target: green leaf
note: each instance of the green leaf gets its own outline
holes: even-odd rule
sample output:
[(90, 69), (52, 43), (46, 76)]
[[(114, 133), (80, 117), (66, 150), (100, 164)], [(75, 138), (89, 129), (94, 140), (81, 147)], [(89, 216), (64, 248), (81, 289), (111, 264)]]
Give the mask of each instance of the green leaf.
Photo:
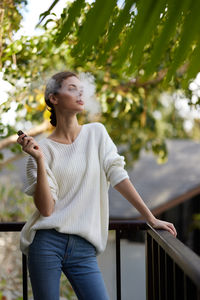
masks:
[(66, 19), (61, 26), (60, 32), (59, 33), (55, 40), (56, 44), (56, 45), (60, 45), (70, 31), (71, 28), (75, 19), (79, 17), (81, 13), (81, 11), (85, 6), (86, 4), (84, 0), (77, 0), (73, 2), (69, 8), (68, 13), (68, 15)]
[(185, 79), (183, 80), (182, 85), (183, 88), (187, 88), (189, 83), (189, 80), (196, 77), (197, 74), (200, 70), (200, 43), (198, 38), (198, 43), (193, 52), (191, 55), (190, 60), (189, 66), (187, 71), (187, 75)]
[(175, 51), (174, 57), (171, 65), (168, 71), (166, 78), (166, 82), (169, 82), (173, 75), (180, 65), (184, 62), (191, 51), (192, 46), (193, 42), (197, 37), (199, 33), (200, 23), (199, 15), (200, 7), (200, 1), (193, 1), (191, 0), (190, 7), (188, 14), (186, 15), (185, 22), (183, 25), (182, 33), (181, 35), (180, 42), (177, 47)]
[(86, 18), (82, 28), (80, 30), (78, 35), (79, 37), (79, 43), (75, 46), (73, 54), (77, 54), (82, 52), (84, 53), (83, 57), (85, 57), (90, 54), (91, 49), (92, 47), (97, 41), (101, 36), (101, 35), (104, 31), (111, 15), (114, 9), (116, 4), (116, 0), (111, 0), (102, 2), (102, 0), (96, 0), (93, 7), (91, 8), (86, 16)]
[(133, 41), (137, 41), (140, 39), (142, 30), (148, 25), (147, 22), (151, 15), (152, 9), (154, 6), (156, 1), (152, 0), (140, 0), (138, 3), (137, 8), (138, 12), (135, 18), (135, 23), (132, 28), (130, 28), (129, 32), (128, 29), (124, 40), (122, 46), (117, 55), (116, 62), (116, 67), (119, 68), (126, 60), (132, 49), (132, 47)]
[(41, 14), (40, 14), (39, 18), (41, 18), (39, 22), (36, 27), (40, 25), (41, 23), (46, 17), (47, 16), (49, 15), (51, 11), (54, 7), (59, 1), (60, 0), (54, 0), (54, 1), (49, 8), (49, 9)]
[(179, 1), (169, 0), (168, 3), (166, 18), (166, 22), (164, 22), (163, 27), (163, 28), (160, 35), (158, 35), (152, 50), (151, 52), (151, 56), (149, 58), (149, 62), (147, 66), (146, 67), (146, 77), (147, 77), (155, 71), (156, 66), (160, 64), (162, 62), (160, 61), (162, 56), (166, 50), (169, 44), (170, 39), (173, 37), (176, 30), (180, 23), (182, 15), (187, 12), (188, 7), (190, 3), (190, 0), (183, 1)]
[(20, 110), (24, 109), (24, 104), (23, 103), (19, 103), (17, 107), (16, 111), (20, 111)]
[(142, 33), (140, 37), (137, 41), (134, 38), (132, 41), (132, 57), (131, 64), (129, 68), (129, 73), (133, 72), (139, 63), (143, 54), (143, 50), (146, 45), (152, 40), (153, 36), (158, 24), (160, 21), (160, 17), (161, 13), (164, 13), (164, 9), (166, 8), (166, 0), (161, 0), (159, 1), (154, 1), (153, 5), (151, 7), (151, 13), (149, 10), (149, 15), (147, 20), (145, 20), (145, 23), (141, 23), (140, 26), (140, 30)]
[(108, 34), (107, 42), (104, 51), (104, 53), (106, 53), (111, 49), (113, 48), (116, 43), (123, 28), (129, 21), (131, 16), (130, 10), (133, 4), (133, 1), (131, 0), (127, 0), (126, 2), (125, 0), (125, 5), (123, 9), (121, 9), (119, 16), (117, 19), (116, 23), (112, 28)]
[(16, 143), (10, 147), (10, 149), (12, 152), (17, 154), (22, 152), (22, 150), (21, 145), (20, 145), (17, 143)]
[(2, 152), (0, 152), (0, 160), (3, 160), (4, 158), (4, 156)]

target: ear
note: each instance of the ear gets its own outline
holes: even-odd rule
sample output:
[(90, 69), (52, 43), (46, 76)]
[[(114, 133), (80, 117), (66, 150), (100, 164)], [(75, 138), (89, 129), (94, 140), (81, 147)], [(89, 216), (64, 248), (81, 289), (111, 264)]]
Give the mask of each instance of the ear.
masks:
[(51, 94), (53, 93), (49, 94), (49, 99), (51, 103), (55, 105), (56, 104), (58, 103), (58, 99), (55, 94)]

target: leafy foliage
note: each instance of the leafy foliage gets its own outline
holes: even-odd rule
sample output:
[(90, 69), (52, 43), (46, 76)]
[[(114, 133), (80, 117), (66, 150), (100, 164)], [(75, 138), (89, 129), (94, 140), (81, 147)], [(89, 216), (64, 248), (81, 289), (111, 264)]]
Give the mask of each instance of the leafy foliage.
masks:
[[(144, 1), (136, 3), (130, 0), (126, 1), (124, 7), (120, 8), (116, 5), (116, 1), (107, 1), (102, 12), (102, 1), (96, 1), (90, 5), (84, 1), (76, 0), (64, 9), (60, 19), (52, 21), (51, 14), (51, 9), (57, 2), (53, 3), (47, 12), (42, 14), (42, 18), (46, 17), (46, 23), (44, 27), (44, 33), (39, 36), (28, 37), (22, 36), (19, 40), (11, 41), (5, 45), (2, 60), (4, 75), (4, 79), (16, 87), (8, 101), (3, 103), (0, 107), (1, 115), (10, 111), (13, 100), (17, 104), (15, 126), (0, 124), (1, 137), (5, 138), (15, 133), (16, 129), (24, 123), (24, 127), (41, 123), (43, 119), (49, 117), (44, 101), (43, 93), (46, 80), (55, 72), (66, 69), (70, 69), (79, 72), (89, 72), (93, 74), (96, 80), (97, 98), (102, 108), (102, 112), (97, 119), (105, 124), (111, 136), (116, 144), (120, 145), (120, 151), (126, 157), (127, 165), (131, 166), (134, 161), (138, 159), (142, 148), (153, 151), (160, 162), (166, 161), (167, 151), (165, 144), (165, 138), (189, 137), (183, 126), (184, 119), (178, 113), (174, 102), (168, 103), (168, 110), (161, 101), (163, 91), (171, 93), (180, 88), (184, 73), (176, 73), (174, 80), (167, 88), (163, 89), (162, 82), (171, 66), (171, 54), (166, 55), (165, 60), (159, 67), (153, 67), (155, 73), (144, 82), (145, 68), (151, 60), (153, 47), (150, 43), (149, 35), (156, 21), (154, 40), (158, 42), (158, 36), (163, 35), (167, 31), (169, 44), (165, 40), (165, 45), (169, 51), (176, 48), (177, 41), (174, 37), (177, 32), (171, 24), (172, 8), (167, 9), (162, 15), (166, 2), (161, 0), (159, 6), (153, 2), (148, 2), (144, 9), (144, 16), (140, 11), (144, 5)], [(140, 23), (148, 21), (148, 28), (144, 27), (143, 34), (139, 44), (140, 50), (136, 56), (138, 58), (137, 62), (131, 61), (137, 71), (128, 77), (128, 70), (130, 64), (123, 54), (124, 62), (118, 68), (120, 52), (127, 51), (129, 58), (132, 50), (136, 48), (132, 41), (133, 36), (136, 42), (141, 35)], [(83, 123), (89, 121), (87, 112), (79, 116), (79, 121)], [(152, 18), (148, 13), (153, 4), (155, 8)], [(125, 48), (124, 44), (129, 35), (130, 47)], [(185, 17), (180, 13), (179, 22), (183, 21)], [(18, 148), (12, 146), (12, 151), (18, 153)], [(51, 28), (47, 28), (47, 22), (51, 20)], [(13, 68), (13, 55), (16, 59), (16, 64)], [(169, 30), (174, 33), (173, 37), (168, 34)], [(175, 4), (183, 9), (184, 5)], [(142, 62), (139, 55), (143, 55)], [(155, 49), (160, 48), (159, 43)], [(164, 30), (164, 24), (168, 29)], [(179, 26), (178, 32), (182, 32)], [(98, 30), (98, 36), (94, 33)], [(83, 55), (88, 56), (84, 60)], [(159, 113), (160, 117), (155, 116)]]
[[(13, 35), (20, 27), (20, 23), (22, 19), (22, 17), (19, 9), (27, 4), (27, 0), (15, 0), (13, 1), (1, 0), (0, 5), (0, 70), (2, 67), (2, 57), (4, 50), (7, 46), (9, 43), (13, 41)], [(16, 64), (16, 58), (14, 54), (13, 54), (12, 58), (13, 64)]]
[[(138, 1), (130, 0), (123, 1), (122, 7), (118, 9), (116, 0), (103, 1), (97, 0), (89, 7), (84, 18), (81, 13), (86, 5), (86, 1), (82, 0), (75, 0), (61, 17), (60, 24), (55, 41), (59, 45), (69, 36), (73, 27), (77, 25), (76, 43), (71, 54), (80, 62), (85, 62), (92, 57), (96, 52), (96, 58), (99, 63), (99, 67), (106, 65), (109, 61), (111, 69), (115, 72), (120, 72), (120, 74), (138, 76), (140, 71), (143, 70), (143, 80), (153, 77), (161, 68), (166, 68), (165, 84), (168, 84), (179, 73), (181, 65), (187, 65), (184, 75), (181, 81), (183, 86), (186, 88), (189, 80), (195, 77), (200, 68), (200, 47), (199, 32), (200, 22), (198, 16), (200, 5), (200, 1), (185, 0), (181, 1), (177, 0), (162, 0), (158, 1), (148, 0), (142, 0)], [(171, 64), (167, 66), (168, 57), (170, 58)], [(49, 15), (51, 10), (47, 10), (45, 17)]]
[[(0, 201), (1, 216), (0, 220), (1, 222), (16, 221), (26, 220), (29, 215), (33, 212), (34, 207), (33, 202), (31, 197), (29, 197), (22, 192), (22, 189), (18, 183), (18, 185), (9, 183), (10, 182), (2, 182), (0, 186), (0, 195), (1, 203)], [(22, 210), (22, 206), (23, 204), (23, 208)]]

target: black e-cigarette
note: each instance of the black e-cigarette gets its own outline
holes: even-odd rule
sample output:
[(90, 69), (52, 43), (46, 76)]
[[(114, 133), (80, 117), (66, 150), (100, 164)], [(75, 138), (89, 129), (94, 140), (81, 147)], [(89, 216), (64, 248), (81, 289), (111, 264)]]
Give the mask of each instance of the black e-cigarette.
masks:
[[(20, 130), (17, 132), (18, 136), (19, 136), (25, 133), (21, 130)], [(34, 146), (34, 149), (38, 149), (38, 146)], [(27, 135), (25, 135), (22, 139), (25, 137), (27, 137)]]

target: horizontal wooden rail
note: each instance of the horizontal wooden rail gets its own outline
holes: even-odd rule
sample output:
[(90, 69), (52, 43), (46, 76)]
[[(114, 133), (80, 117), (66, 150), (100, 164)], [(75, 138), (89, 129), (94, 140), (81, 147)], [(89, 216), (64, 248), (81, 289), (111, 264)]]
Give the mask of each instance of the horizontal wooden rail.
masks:
[(109, 230), (132, 230), (130, 229), (137, 230), (145, 230), (149, 229), (149, 228), (148, 224), (144, 221), (132, 220), (114, 219), (110, 219), (109, 224)]
[(21, 231), (21, 230), (25, 224), (25, 222), (4, 222), (0, 223), (0, 232), (17, 232)]
[[(187, 300), (200, 300), (200, 258), (195, 253), (167, 231), (163, 230), (156, 230), (144, 221), (132, 220), (128, 220), (110, 219), (109, 224), (109, 230), (115, 230), (116, 234), (116, 264), (117, 300), (121, 300), (121, 265), (120, 240), (124, 237), (124, 233), (145, 230), (146, 258), (146, 266), (147, 300), (177, 300), (182, 299)], [(5, 223), (0, 223), (0, 232), (20, 232), (26, 222), (7, 222)], [(26, 258), (23, 254), (22, 263), (23, 261), (23, 300), (28, 299), (27, 286), (27, 271)]]
[(178, 239), (171, 235), (168, 231), (162, 230), (156, 230), (152, 228), (147, 232), (153, 237), (153, 238), (164, 250), (179, 266), (194, 282), (195, 283), (200, 286), (200, 257)]
[(155, 300), (159, 299), (166, 300), (177, 300), (181, 299), (188, 300), (200, 300), (200, 257), (194, 253), (191, 249), (186, 246), (179, 240), (172, 235), (168, 231), (162, 230), (156, 230), (149, 226), (150, 229), (147, 230), (145, 239), (146, 247), (146, 279), (147, 287), (146, 292), (147, 300)]

